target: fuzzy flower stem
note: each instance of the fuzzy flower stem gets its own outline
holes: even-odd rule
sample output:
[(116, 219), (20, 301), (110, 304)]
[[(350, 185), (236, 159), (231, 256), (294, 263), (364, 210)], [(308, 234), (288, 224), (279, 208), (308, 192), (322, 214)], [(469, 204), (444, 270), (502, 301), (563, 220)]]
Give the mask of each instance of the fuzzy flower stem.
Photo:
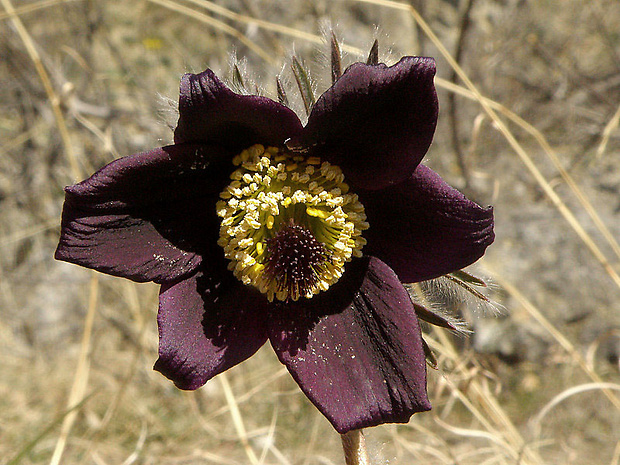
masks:
[(364, 435), (362, 429), (353, 430), (341, 435), (345, 458), (345, 465), (370, 465), (370, 461), (367, 453)]

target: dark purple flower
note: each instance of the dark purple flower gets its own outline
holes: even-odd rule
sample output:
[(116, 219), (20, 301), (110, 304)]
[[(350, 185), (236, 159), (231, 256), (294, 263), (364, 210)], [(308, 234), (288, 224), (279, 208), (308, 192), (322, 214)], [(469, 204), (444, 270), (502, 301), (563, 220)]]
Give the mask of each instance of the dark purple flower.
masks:
[(290, 109), (265, 97), (234, 94), (210, 71), (182, 77), (178, 124), (172, 145), (114, 161), (83, 182), (67, 188), (57, 258), (139, 282), (153, 281), (161, 284), (159, 315), (160, 350), (155, 368), (184, 389), (194, 389), (255, 353), (267, 340), (308, 397), (340, 432), (390, 422), (406, 422), (413, 413), (431, 409), (427, 396), (424, 348), (414, 304), (401, 282), (415, 282), (434, 278), (467, 266), (480, 258), (493, 239), (493, 210), (480, 208), (420, 163), (431, 142), (439, 111), (433, 81), (436, 66), (431, 58), (404, 57), (395, 66), (354, 64), (316, 101), (305, 127)]

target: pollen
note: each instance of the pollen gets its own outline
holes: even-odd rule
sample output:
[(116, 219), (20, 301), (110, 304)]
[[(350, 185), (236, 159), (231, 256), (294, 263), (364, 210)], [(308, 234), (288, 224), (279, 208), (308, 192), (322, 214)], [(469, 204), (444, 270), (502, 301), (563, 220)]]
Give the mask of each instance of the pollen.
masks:
[(322, 291), (326, 290), (342, 276), (345, 264), (353, 258), (362, 256), (361, 250), (366, 242), (361, 233), (369, 227), (363, 206), (357, 195), (350, 193), (341, 169), (314, 156), (308, 157), (279, 148), (254, 145), (234, 157), (233, 164), (237, 167), (230, 176), (231, 182), (222, 192), (216, 210), (221, 222), (218, 244), (223, 247), (226, 258), (230, 260), (229, 268), (240, 281), (259, 290), (271, 301), (275, 299), (282, 301), (310, 298)]

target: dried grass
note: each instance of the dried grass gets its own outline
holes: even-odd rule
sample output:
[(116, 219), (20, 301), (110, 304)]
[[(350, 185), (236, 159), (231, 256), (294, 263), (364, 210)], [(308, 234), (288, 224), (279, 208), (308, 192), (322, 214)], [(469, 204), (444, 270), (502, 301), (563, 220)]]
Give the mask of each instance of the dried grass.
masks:
[[(345, 64), (364, 56), (376, 36), (382, 40), (382, 59), (423, 52), (438, 57), (440, 102), (452, 92), (459, 117), (454, 129), (442, 118), (428, 162), (476, 200), (496, 205), (498, 237), (481, 268), (501, 286), (492, 296), (508, 310), (500, 318), (458, 308), (477, 331), (465, 340), (434, 330), (427, 335), (441, 367), (428, 376), (434, 412), (415, 416), (408, 425), (386, 425), (366, 432), (372, 463), (409, 464), (620, 464), (620, 373), (619, 235), (620, 139), (618, 132), (620, 91), (619, 4), (613, 0), (524, 2), (479, 0), (472, 6), (469, 30), (459, 30), (465, 7), (457, 2), (402, 3), (378, 0), (264, 2), (260, 1), (147, 0), (128, 3), (96, 3), (89, 0), (48, 0), (16, 3), (2, 0), (0, 46), (3, 85), (0, 91), (0, 301), (4, 317), (0, 323), (0, 464), (331, 464), (342, 463), (339, 437), (304, 397), (268, 348), (195, 393), (180, 392), (151, 369), (157, 350), (155, 319), (157, 288), (102, 276), (52, 260), (64, 187), (114, 158), (171, 141), (158, 94), (175, 98), (179, 74), (208, 66), (225, 75), (234, 50), (264, 92), (275, 95), (275, 78), (295, 50), (317, 76), (328, 76), (322, 65), (326, 48), (321, 32), (332, 25), (340, 39)], [(452, 130), (465, 148), (466, 178), (449, 142)], [(451, 56), (457, 40), (464, 49), (458, 64)], [(482, 341), (496, 338), (489, 351)]]

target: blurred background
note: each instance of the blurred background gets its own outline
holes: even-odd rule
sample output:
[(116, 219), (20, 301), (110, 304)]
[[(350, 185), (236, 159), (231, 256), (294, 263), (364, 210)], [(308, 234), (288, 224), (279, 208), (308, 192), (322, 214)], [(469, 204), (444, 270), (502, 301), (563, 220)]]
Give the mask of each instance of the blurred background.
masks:
[(305, 398), (267, 345), (255, 356), (193, 393), (181, 392), (151, 368), (157, 356), (157, 286), (108, 277), (53, 260), (65, 185), (81, 180), (114, 158), (171, 143), (180, 75), (210, 68), (232, 83), (232, 63), (266, 95), (275, 97), (275, 75), (294, 83), (289, 65), (295, 54), (311, 72), (319, 94), (329, 86), (329, 30), (339, 38), (344, 66), (365, 59), (374, 40), (379, 40), (381, 60), (391, 65), (404, 55), (435, 56), (441, 113), (435, 140), (425, 162), (475, 201), (495, 205), (497, 241), (470, 271), (487, 279), (494, 306), (439, 293), (474, 331), (467, 338), (429, 329), (426, 336), (438, 359), (438, 370), (429, 369), (429, 392), (434, 411), (414, 416), (408, 425), (388, 425), (366, 430), (370, 454), (376, 464), (620, 464), (620, 246), (620, 3), (616, 0), (451, 0), (396, 2), (377, 0), (294, 0), (283, 2), (256, 0), (141, 0), (126, 2), (82, 0), (0, 0), (0, 395), (0, 464), (341, 464), (340, 437)]

